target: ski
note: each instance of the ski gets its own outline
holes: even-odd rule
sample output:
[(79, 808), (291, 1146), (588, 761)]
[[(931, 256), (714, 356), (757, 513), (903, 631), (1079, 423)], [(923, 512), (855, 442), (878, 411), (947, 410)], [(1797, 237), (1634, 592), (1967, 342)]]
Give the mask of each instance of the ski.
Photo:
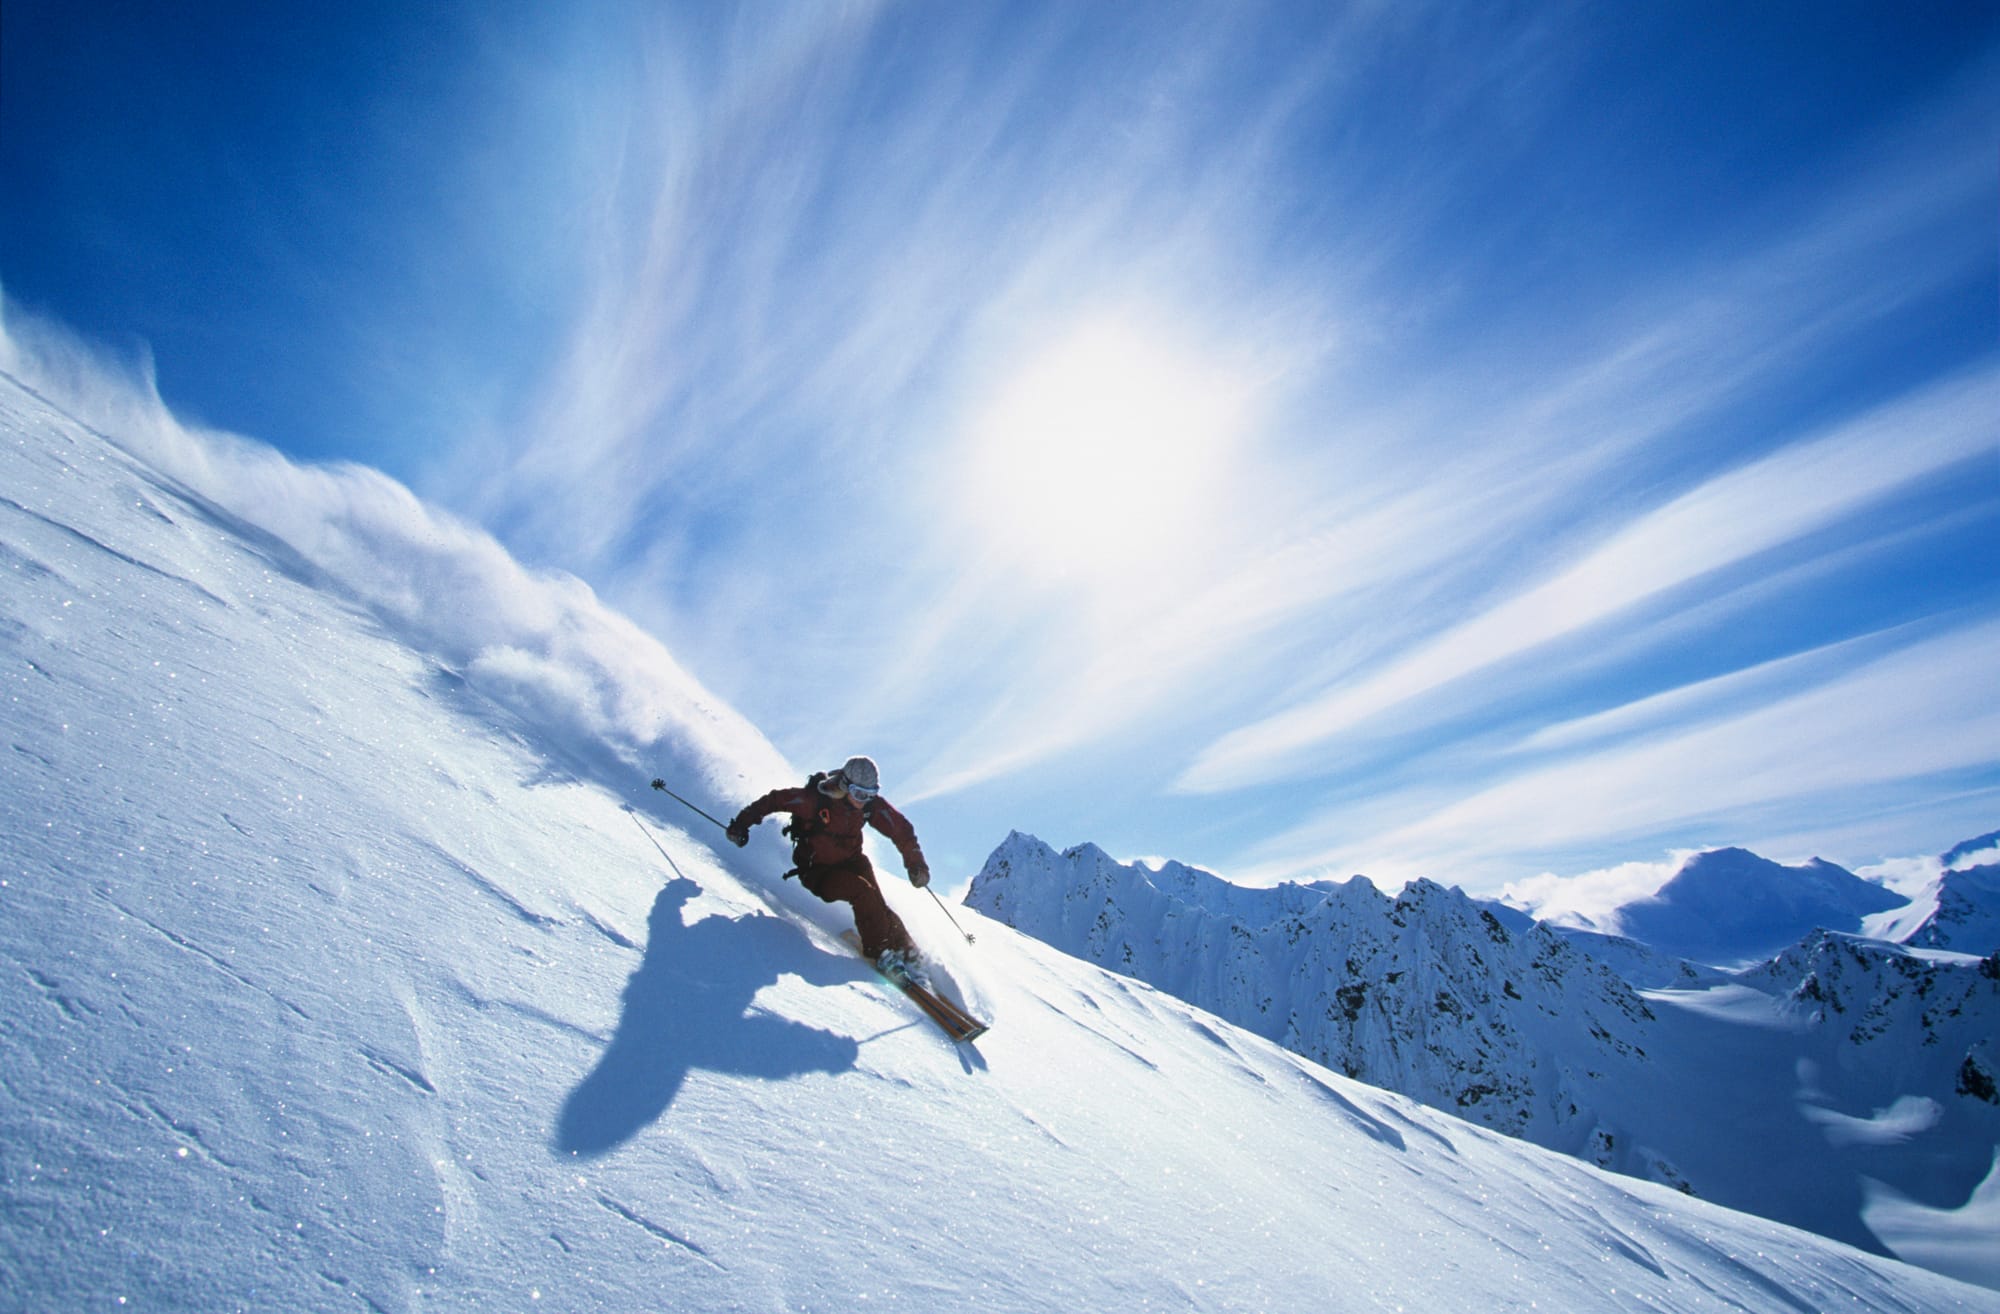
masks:
[[(886, 971), (877, 966), (878, 973), (895, 986), (956, 1043), (969, 1043), (987, 1032), (988, 1026), (969, 1015), (953, 1001), (900, 973)], [(840, 939), (862, 957), (858, 935), (852, 932), (843, 932)]]

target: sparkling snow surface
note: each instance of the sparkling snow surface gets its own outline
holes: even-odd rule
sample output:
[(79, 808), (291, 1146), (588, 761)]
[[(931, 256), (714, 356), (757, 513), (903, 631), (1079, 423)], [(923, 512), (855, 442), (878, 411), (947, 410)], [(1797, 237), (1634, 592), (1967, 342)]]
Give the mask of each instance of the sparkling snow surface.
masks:
[(780, 779), (769, 747), (579, 595), (577, 584), (506, 575), (490, 544), (395, 500), (365, 471), (296, 471), (172, 434), (119, 434), (175, 469), (172, 478), (0, 378), (0, 835), (0, 1308), (12, 1310), (1509, 1310), (1997, 1310), (2000, 1295), (1577, 1164), (1338, 1077), (1177, 1001), (960, 912), (979, 943), (960, 946), (929, 900), (895, 892), (906, 917), (993, 1031), (973, 1049), (953, 1047), (830, 937), (841, 921), (787, 884), (777, 840), (718, 854), (711, 827), (644, 786), (670, 768), (706, 806), (725, 807)]

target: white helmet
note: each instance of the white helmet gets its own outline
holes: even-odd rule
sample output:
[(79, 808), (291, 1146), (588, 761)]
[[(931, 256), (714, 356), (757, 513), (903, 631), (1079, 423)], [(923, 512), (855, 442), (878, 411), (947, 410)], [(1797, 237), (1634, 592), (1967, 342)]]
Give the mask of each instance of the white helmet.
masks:
[(835, 774), (839, 777), (850, 794), (863, 801), (880, 793), (880, 779), (876, 764), (867, 756), (856, 756), (850, 758)]

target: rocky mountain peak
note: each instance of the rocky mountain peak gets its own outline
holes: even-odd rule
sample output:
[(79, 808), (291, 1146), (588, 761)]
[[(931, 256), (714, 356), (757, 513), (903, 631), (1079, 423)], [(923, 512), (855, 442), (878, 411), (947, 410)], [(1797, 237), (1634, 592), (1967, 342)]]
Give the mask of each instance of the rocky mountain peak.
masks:
[[(1198, 869), (1169, 863), (1157, 872), (1112, 861), (1093, 845), (1063, 851), (1011, 835), (973, 881), (967, 904), (1069, 952), (1153, 984), (1349, 1075), (1405, 1093), (1501, 1131), (1553, 1143), (1601, 1138), (1607, 1163), (1627, 1137), (1599, 1124), (1590, 1089), (1609, 1071), (1644, 1064), (1649, 1008), (1630, 987), (1543, 925), (1519, 933), (1457, 889), (1423, 878), (1388, 896), (1365, 878), (1249, 890)], [(1553, 1064), (1554, 1052), (1575, 1056), (1577, 1063)]]

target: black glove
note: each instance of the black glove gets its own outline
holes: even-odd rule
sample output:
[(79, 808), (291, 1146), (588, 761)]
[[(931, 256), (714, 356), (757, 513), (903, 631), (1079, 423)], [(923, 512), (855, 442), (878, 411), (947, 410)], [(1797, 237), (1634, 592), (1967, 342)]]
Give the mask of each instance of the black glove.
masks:
[(749, 828), (740, 821), (731, 823), (726, 829), (726, 835), (730, 842), (740, 848), (747, 845), (749, 838)]
[(651, 783), (651, 787), (656, 790), (665, 791), (665, 783), (663, 779), (655, 778)]
[(921, 889), (927, 887), (930, 880), (929, 868), (920, 866), (913, 869), (909, 874), (910, 883), (915, 887)]

